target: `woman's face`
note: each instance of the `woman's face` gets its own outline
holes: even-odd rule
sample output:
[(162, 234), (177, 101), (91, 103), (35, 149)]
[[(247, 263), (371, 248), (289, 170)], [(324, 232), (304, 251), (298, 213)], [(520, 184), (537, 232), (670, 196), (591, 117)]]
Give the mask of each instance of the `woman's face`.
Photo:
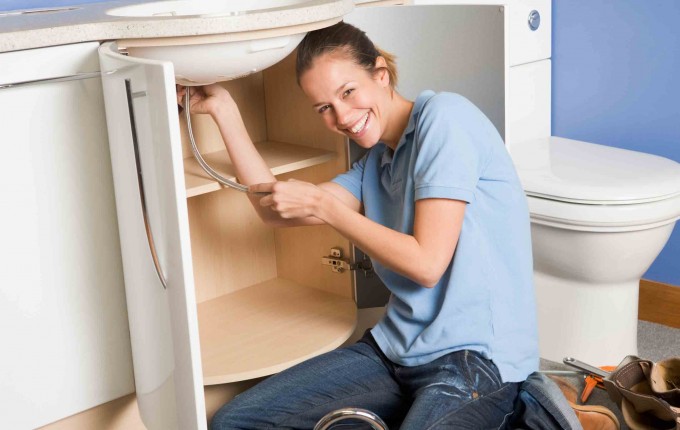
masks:
[[(383, 68), (373, 75), (342, 54), (325, 54), (314, 60), (311, 68), (300, 77), (300, 85), (328, 129), (347, 136), (364, 148), (370, 148), (380, 140), (387, 126), (391, 98), (388, 72)], [(381, 67), (385, 60), (379, 57), (376, 66)]]

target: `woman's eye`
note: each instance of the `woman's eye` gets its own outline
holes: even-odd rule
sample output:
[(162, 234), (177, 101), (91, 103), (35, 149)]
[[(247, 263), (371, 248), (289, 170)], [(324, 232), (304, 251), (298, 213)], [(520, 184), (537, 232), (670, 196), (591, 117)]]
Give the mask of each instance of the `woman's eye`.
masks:
[(329, 109), (330, 106), (329, 105), (325, 105), (323, 106), (318, 109), (318, 113), (323, 113), (328, 109)]
[(354, 90), (355, 89), (348, 89), (343, 93), (343, 97), (346, 97), (351, 94)]

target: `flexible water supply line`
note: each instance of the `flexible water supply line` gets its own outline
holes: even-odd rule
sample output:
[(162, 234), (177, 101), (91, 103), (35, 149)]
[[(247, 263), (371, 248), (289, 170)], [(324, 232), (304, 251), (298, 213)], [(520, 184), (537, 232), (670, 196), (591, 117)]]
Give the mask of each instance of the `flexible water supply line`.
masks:
[(198, 149), (193, 135), (190, 114), (190, 92), (188, 86), (185, 93), (184, 102), (185, 115), (192, 151), (195, 158), (199, 164), (207, 174), (218, 182), (226, 186), (239, 191), (247, 193), (249, 192), (247, 186), (225, 178), (210, 167), (201, 155)]

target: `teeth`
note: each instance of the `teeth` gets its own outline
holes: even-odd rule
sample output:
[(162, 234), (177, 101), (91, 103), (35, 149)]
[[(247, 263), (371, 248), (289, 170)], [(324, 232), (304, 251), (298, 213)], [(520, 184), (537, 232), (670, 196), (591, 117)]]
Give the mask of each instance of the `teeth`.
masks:
[(362, 130), (368, 118), (368, 113), (367, 113), (360, 122), (350, 129), (352, 133), (356, 133), (355, 134)]

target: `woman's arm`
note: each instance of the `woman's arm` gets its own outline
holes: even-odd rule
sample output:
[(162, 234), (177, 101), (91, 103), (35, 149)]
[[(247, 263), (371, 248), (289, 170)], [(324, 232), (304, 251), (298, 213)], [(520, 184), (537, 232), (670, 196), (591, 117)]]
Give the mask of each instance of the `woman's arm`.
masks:
[(401, 233), (376, 223), (350, 208), (336, 197), (310, 184), (295, 181), (269, 184), (260, 184), (250, 187), (256, 191), (264, 191), (273, 193), (260, 199), (260, 204), (277, 212), (283, 219), (315, 217), (330, 225), (379, 263), (423, 286), (430, 288), (436, 285), (452, 259), (462, 227), (466, 203), (460, 200), (442, 199), (422, 199), (415, 202), (414, 235)]
[[(247, 132), (238, 107), (227, 90), (216, 84), (200, 87), (177, 87), (177, 98), (180, 105), (184, 104), (184, 96), (186, 89), (190, 89), (190, 103), (191, 113), (200, 114), (210, 114), (217, 125), (231, 160), (235, 168), (239, 182), (246, 185), (277, 182), (275, 178), (255, 147)], [(294, 226), (323, 224), (323, 221), (312, 216), (303, 218), (287, 219), (281, 218), (277, 212), (259, 204), (260, 196), (248, 194), (250, 200), (260, 217), (265, 223), (276, 226)], [(351, 194), (338, 185), (331, 183), (325, 183), (318, 186), (334, 195), (354, 210), (359, 210), (359, 202)]]

